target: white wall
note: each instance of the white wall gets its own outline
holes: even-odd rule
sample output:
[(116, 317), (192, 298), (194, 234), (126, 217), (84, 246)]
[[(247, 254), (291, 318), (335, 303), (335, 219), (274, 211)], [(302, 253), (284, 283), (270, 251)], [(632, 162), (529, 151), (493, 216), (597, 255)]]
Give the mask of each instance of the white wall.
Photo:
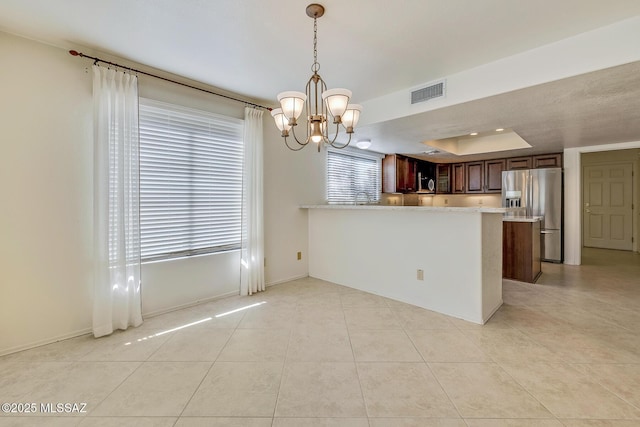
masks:
[(150, 315), (158, 314), (178, 308), (188, 306), (215, 298), (239, 294), (240, 260), (240, 250), (217, 254), (197, 256), (166, 261), (143, 264), (141, 273), (143, 286), (142, 301), (143, 314)]
[[(502, 213), (457, 212), (424, 207), (385, 207), (309, 208), (309, 229), (310, 249), (309, 270), (310, 276), (397, 300), (476, 323), (483, 324), (502, 303)], [(424, 270), (424, 281), (417, 280), (417, 269)]]
[[(635, 148), (640, 148), (640, 141), (632, 142), (611, 144), (607, 144), (585, 147), (570, 148), (564, 150), (564, 205), (565, 209), (564, 216), (565, 220), (564, 227), (564, 264), (581, 265), (582, 239), (582, 174), (581, 153), (619, 150)], [(634, 222), (636, 226), (636, 241), (638, 236), (637, 226), (639, 222), (640, 209), (636, 209), (636, 217)], [(638, 189), (636, 189), (636, 202), (638, 199)]]
[[(270, 114), (265, 113), (265, 154), (264, 164), (265, 176), (265, 251), (266, 259), (265, 274), (267, 285), (274, 284), (308, 275), (308, 223), (307, 210), (297, 207), (304, 204), (325, 204), (326, 155), (324, 151), (318, 153), (315, 147), (307, 147), (300, 151), (294, 152), (286, 148), (278, 130), (276, 129)], [(297, 261), (297, 252), (302, 252), (302, 260)]]
[[(70, 56), (65, 50), (0, 32), (2, 99), (0, 106), (0, 128), (3, 132), (0, 148), (0, 354), (11, 352), (87, 332), (91, 326), (92, 288), (92, 252), (93, 232), (92, 213), (93, 149), (91, 61)], [(265, 233), (268, 283), (275, 283), (307, 275), (307, 211), (297, 209), (299, 204), (322, 202), (324, 185), (324, 155), (313, 152), (291, 153), (285, 150), (269, 114), (265, 111)], [(236, 292), (239, 285), (238, 251), (167, 262), (143, 265), (143, 314), (155, 313)], [(139, 87), (141, 96), (242, 118), (244, 109), (242, 104), (140, 75)], [(84, 48), (83, 52), (138, 68), (142, 66)], [(296, 251), (303, 251), (303, 261), (296, 261)]]
[(92, 287), (92, 117), (91, 80), (83, 65), (63, 51), (0, 33), (2, 101), (0, 105), (0, 126), (2, 130), (0, 168), (0, 352), (82, 332), (90, 326)]

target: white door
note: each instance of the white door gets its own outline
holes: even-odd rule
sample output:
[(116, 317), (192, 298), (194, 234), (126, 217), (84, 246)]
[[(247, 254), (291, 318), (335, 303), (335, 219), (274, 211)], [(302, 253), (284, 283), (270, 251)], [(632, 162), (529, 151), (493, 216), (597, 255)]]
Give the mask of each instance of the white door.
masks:
[(632, 250), (632, 222), (633, 214), (632, 203), (633, 163), (612, 163), (608, 164), (585, 166), (583, 170), (583, 200), (584, 204), (583, 217), (583, 246), (611, 249), (626, 250)]

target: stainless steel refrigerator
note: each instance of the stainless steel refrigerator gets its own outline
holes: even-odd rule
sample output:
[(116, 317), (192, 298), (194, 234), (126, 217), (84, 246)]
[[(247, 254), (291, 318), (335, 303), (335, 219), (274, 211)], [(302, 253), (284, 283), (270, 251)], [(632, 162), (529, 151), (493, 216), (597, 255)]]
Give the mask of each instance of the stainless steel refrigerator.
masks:
[(502, 172), (502, 203), (504, 207), (512, 207), (517, 206), (526, 208), (523, 213), (527, 216), (538, 216), (542, 217), (540, 226), (541, 230), (541, 259), (545, 261), (561, 263), (563, 259), (563, 176), (561, 168), (547, 168), (545, 169), (535, 169), (506, 171)]

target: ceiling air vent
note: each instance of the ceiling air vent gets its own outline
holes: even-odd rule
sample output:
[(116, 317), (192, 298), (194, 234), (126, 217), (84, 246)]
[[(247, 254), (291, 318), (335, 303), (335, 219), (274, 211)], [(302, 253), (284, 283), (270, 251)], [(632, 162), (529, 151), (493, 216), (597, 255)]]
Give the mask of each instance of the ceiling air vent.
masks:
[(445, 90), (445, 81), (443, 80), (436, 83), (430, 85), (426, 87), (411, 92), (411, 104), (415, 104), (421, 102), (427, 101), (436, 98), (443, 97)]

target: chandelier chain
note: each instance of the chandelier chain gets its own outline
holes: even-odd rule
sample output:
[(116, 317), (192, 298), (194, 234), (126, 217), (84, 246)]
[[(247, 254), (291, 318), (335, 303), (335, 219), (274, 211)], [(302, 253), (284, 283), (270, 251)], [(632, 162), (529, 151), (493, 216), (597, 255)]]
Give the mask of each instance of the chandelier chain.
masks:
[(317, 60), (317, 18), (314, 17), (314, 38), (313, 43), (314, 49), (313, 53), (314, 57), (314, 61), (312, 65), (311, 70), (315, 73), (319, 72), (320, 66), (320, 65)]

